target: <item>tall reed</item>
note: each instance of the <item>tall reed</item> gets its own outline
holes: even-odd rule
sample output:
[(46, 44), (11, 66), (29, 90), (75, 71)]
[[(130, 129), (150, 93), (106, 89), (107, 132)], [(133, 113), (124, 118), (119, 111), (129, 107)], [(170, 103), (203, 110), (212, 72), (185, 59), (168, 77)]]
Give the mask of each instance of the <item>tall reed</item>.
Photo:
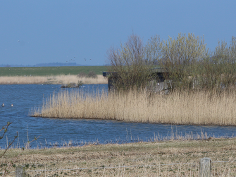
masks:
[(81, 92), (76, 92), (70, 93), (66, 91), (57, 94), (53, 94), (49, 99), (45, 101), (42, 109), (34, 112), (33, 116), (61, 118), (74, 118), (97, 119), (106, 119), (123, 121), (134, 122), (166, 123), (171, 124), (184, 124), (207, 125), (236, 125), (236, 92), (234, 91), (221, 93), (204, 91), (194, 92), (174, 92), (169, 95), (151, 95), (145, 91), (139, 91), (141, 92), (135, 90), (123, 93), (119, 92), (119, 93), (112, 92), (108, 94), (104, 93), (100, 95), (94, 96), (85, 95)]

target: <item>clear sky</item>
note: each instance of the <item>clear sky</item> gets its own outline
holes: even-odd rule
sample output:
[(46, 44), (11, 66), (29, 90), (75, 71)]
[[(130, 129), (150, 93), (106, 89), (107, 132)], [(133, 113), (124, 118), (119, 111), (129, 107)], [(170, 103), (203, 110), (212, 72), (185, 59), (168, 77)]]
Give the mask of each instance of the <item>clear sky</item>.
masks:
[(151, 36), (160, 35), (161, 39), (168, 40), (168, 36), (175, 37), (180, 33), (193, 33), (199, 36), (204, 36), (205, 41), (210, 50), (214, 50), (220, 40), (224, 40), (229, 43), (231, 40), (232, 36), (236, 36), (236, 0), (134, 0), (18, 0), (0, 0), (0, 64), (13, 64), (32, 65), (40, 63), (73, 62), (84, 65), (102, 65), (106, 64), (106, 52), (112, 46), (119, 47), (120, 43), (124, 43), (132, 33), (137, 34), (145, 43)]

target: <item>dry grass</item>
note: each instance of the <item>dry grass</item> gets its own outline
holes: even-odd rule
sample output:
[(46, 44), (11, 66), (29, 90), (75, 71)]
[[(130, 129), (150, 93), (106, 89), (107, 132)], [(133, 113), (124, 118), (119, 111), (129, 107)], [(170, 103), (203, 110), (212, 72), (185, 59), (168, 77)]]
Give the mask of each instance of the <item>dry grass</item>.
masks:
[(34, 116), (61, 118), (77, 118), (108, 119), (135, 122), (167, 123), (176, 124), (214, 125), (236, 125), (236, 92), (227, 93), (223, 93), (220, 95), (204, 92), (178, 93), (176, 92), (169, 95), (153, 95), (151, 96), (144, 92), (140, 93), (131, 90), (128, 94), (121, 94), (109, 93), (108, 95), (104, 93), (100, 96), (93, 97), (88, 95), (89, 96), (83, 97), (83, 92), (76, 92), (70, 93), (66, 92), (62, 92), (57, 95), (52, 95), (45, 103), (42, 110), (35, 111)]
[(56, 76), (1, 76), (0, 79), (0, 84), (61, 84), (78, 83), (78, 81), (82, 81), (85, 84), (107, 84), (108, 82), (107, 78), (105, 78), (101, 75), (98, 75), (98, 78), (94, 78), (78, 77), (75, 75), (58, 75)]
[[(236, 139), (216, 139), (212, 138), (207, 140), (191, 140), (185, 141), (181, 140), (171, 141), (123, 144), (121, 145), (116, 144), (100, 145), (91, 145), (79, 147), (56, 148), (44, 149), (25, 149), (24, 151), (20, 149), (10, 149), (4, 157), (0, 159), (0, 173), (8, 164), (8, 171), (15, 171), (15, 166), (21, 165), (25, 165), (26, 169), (26, 172), (32, 176), (117, 176), (198, 176), (199, 172), (199, 162), (202, 157), (209, 157), (212, 161), (212, 176), (236, 176)], [(230, 161), (226, 162), (216, 163), (216, 161)], [(67, 169), (74, 169), (77, 168), (81, 168), (82, 169), (70, 170), (64, 170)], [(14, 172), (7, 176), (15, 176)]]

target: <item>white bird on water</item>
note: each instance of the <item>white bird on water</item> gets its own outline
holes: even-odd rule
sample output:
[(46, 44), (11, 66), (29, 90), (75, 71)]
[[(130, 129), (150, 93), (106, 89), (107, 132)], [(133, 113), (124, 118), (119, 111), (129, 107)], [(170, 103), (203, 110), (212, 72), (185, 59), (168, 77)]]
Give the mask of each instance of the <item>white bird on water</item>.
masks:
[(11, 104), (11, 107), (13, 107), (13, 104)]
[(2, 107), (4, 107), (5, 106), (3, 102)]

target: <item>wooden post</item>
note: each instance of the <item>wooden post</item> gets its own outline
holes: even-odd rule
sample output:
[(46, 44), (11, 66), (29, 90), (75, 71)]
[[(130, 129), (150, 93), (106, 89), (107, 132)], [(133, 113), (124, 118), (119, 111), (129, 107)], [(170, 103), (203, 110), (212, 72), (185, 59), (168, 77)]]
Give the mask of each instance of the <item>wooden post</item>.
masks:
[(16, 177), (26, 177), (25, 168), (26, 167), (20, 165), (16, 167)]
[(200, 159), (200, 164), (199, 177), (210, 177), (211, 175), (211, 159), (209, 158), (203, 157), (205, 158)]

